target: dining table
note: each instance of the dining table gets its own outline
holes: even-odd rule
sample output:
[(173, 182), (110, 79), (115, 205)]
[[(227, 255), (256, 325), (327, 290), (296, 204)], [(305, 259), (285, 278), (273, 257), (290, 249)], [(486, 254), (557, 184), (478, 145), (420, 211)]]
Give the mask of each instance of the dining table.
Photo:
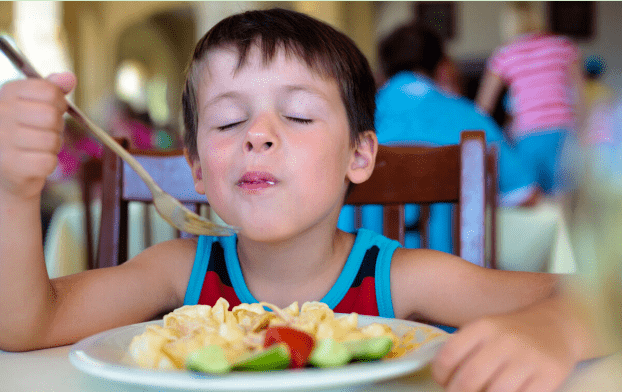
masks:
[[(0, 351), (0, 391), (21, 392), (62, 392), (67, 391), (92, 392), (117, 391), (121, 392), (152, 391), (166, 391), (166, 389), (153, 388), (108, 380), (84, 373), (73, 366), (69, 359), (70, 345), (20, 353)], [(622, 390), (622, 352), (611, 355), (586, 361), (579, 363), (558, 392), (610, 392)], [(404, 392), (425, 392), (443, 391), (442, 387), (433, 380), (430, 365), (405, 376), (372, 383), (327, 390), (361, 392), (371, 391)]]

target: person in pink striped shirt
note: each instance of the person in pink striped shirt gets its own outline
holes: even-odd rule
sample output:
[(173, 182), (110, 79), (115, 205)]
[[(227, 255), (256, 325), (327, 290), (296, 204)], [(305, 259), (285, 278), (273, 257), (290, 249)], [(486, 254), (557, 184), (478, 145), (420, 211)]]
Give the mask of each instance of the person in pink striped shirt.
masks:
[(578, 127), (578, 117), (581, 105), (580, 92), (582, 88), (581, 56), (578, 48), (569, 38), (545, 32), (541, 23), (534, 17), (535, 11), (530, 3), (513, 3), (511, 7), (516, 17), (517, 24), (516, 35), (506, 44), (496, 49), (488, 61), (486, 70), (476, 97), (476, 103), (482, 110), (491, 113), (504, 86), (508, 86), (509, 96), (509, 109), (512, 119), (507, 131), (509, 137), (530, 167), (536, 174), (539, 186), (545, 194), (554, 194), (566, 187), (564, 180), (568, 175), (561, 166), (562, 150), (569, 134), (573, 136)]

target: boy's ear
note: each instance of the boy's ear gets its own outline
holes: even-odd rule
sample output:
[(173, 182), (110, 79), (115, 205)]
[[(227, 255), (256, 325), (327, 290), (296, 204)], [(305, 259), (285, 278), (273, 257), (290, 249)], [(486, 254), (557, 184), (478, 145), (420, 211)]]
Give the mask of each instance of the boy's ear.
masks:
[(184, 148), (183, 151), (185, 157), (191, 169), (192, 174), (194, 182), (194, 186), (197, 193), (201, 194), (205, 194), (205, 189), (202, 177), (203, 177), (199, 159), (195, 157), (195, 159), (191, 158), (186, 148)]
[(360, 137), (358, 146), (353, 149), (347, 172), (347, 178), (353, 183), (358, 184), (367, 180), (371, 175), (374, 169), (376, 156), (378, 148), (378, 142), (375, 132), (368, 130), (363, 133)]

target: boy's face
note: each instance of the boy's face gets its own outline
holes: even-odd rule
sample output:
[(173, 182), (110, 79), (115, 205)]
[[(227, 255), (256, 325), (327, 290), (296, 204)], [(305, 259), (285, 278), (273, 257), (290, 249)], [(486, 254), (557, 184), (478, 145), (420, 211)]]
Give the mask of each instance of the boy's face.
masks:
[(198, 111), (197, 140), (199, 159), (192, 164), (196, 191), (205, 193), (216, 213), (227, 223), (240, 228), (243, 235), (261, 241), (285, 239), (320, 225), (329, 225), (335, 227), (349, 180), (356, 183), (367, 180), (373, 168), (377, 143), (373, 132), (366, 133), (359, 148), (350, 147), (348, 118), (335, 80), (321, 78), (295, 57), (286, 57), (281, 50), (270, 64), (264, 65), (259, 51), (255, 46), (250, 52), (245, 66), (236, 71), (239, 56), (234, 50), (222, 49), (210, 52), (202, 69), (197, 91)]

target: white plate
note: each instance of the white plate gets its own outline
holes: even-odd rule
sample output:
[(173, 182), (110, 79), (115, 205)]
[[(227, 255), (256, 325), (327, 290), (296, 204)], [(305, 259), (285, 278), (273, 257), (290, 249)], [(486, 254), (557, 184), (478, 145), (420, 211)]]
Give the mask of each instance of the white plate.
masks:
[[(423, 367), (429, 362), (448, 336), (446, 332), (434, 327), (410, 321), (367, 316), (359, 316), (359, 327), (377, 322), (389, 325), (398, 336), (402, 336), (405, 332), (414, 327), (424, 327), (441, 334), (416, 349), (399, 358), (372, 362), (354, 363), (339, 368), (323, 369), (310, 368), (265, 372), (234, 372), (223, 375), (207, 375), (186, 371), (167, 371), (143, 369), (128, 362), (124, 356), (133, 337), (143, 332), (148, 323), (162, 323), (162, 320), (132, 325), (103, 332), (80, 341), (73, 346), (69, 354), (70, 362), (80, 370), (90, 375), (113, 381), (158, 389), (226, 391), (281, 391), (325, 389), (364, 384), (401, 376), (415, 371)], [(425, 338), (425, 332), (420, 338)]]

